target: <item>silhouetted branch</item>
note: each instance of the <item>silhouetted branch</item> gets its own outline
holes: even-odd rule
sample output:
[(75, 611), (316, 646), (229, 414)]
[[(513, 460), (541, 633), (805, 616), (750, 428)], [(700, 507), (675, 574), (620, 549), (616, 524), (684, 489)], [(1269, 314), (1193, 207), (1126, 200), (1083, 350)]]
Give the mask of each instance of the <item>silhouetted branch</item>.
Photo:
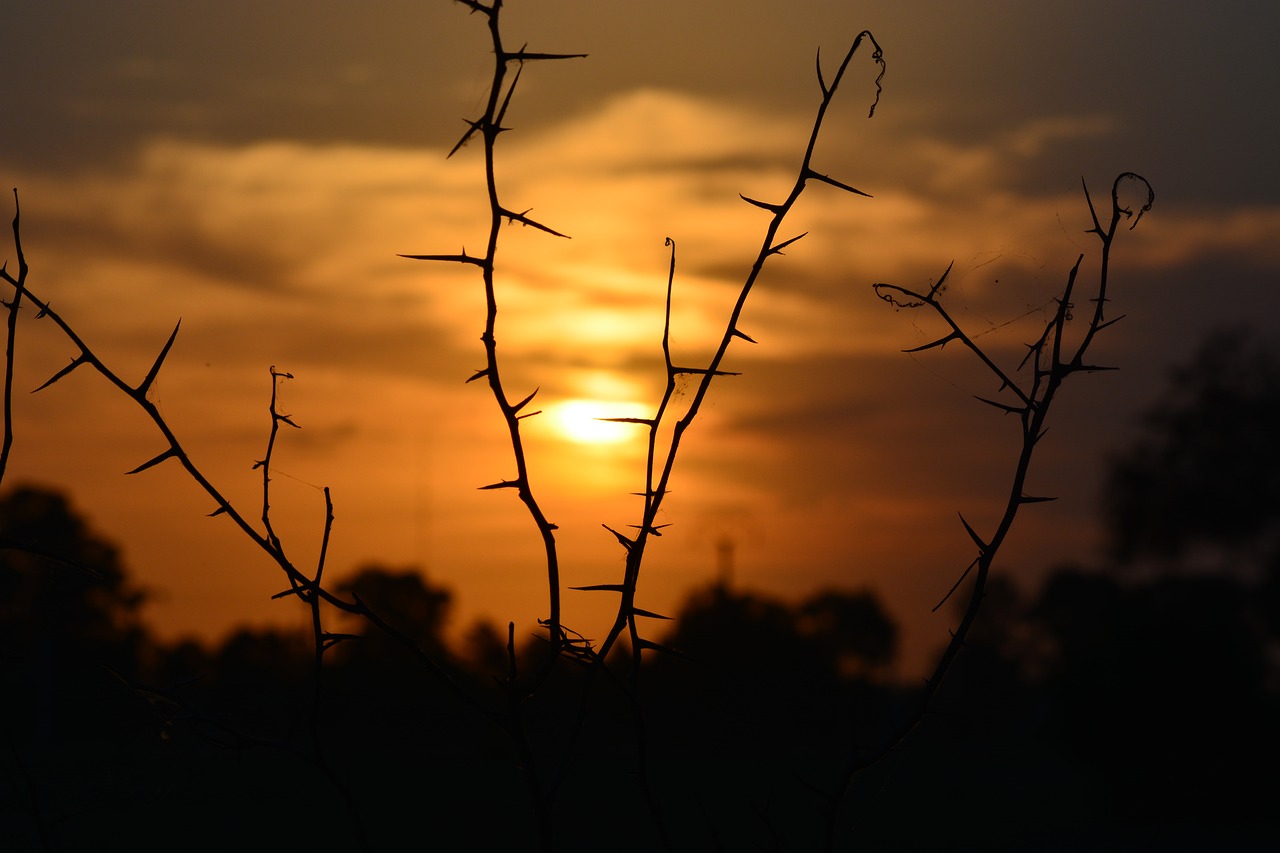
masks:
[[(1053, 499), (1026, 496), (1024, 489), (1034, 452), (1045, 431), (1046, 420), (1061, 384), (1070, 374), (1100, 369), (1084, 363), (1083, 358), (1098, 332), (1110, 323), (1103, 318), (1109, 282), (1110, 254), (1118, 222), (1123, 218), (1139, 218), (1154, 203), (1154, 192), (1145, 178), (1126, 171), (1113, 182), (1111, 219), (1105, 228), (1101, 225), (1086, 186), (1085, 193), (1094, 227), (1087, 233), (1096, 233), (1101, 243), (1101, 262), (1094, 297), (1095, 310), (1080, 341), (1068, 358), (1063, 356), (1068, 323), (1072, 318), (1073, 296), (1083, 255), (1073, 264), (1061, 293), (1055, 300), (1056, 308), (1039, 337), (1031, 344), (1018, 369), (1031, 365), (1030, 377), (1020, 386), (957, 324), (941, 303), (945, 274), (926, 294), (883, 282), (873, 286), (878, 296), (899, 308), (929, 308), (952, 329), (943, 339), (920, 349), (933, 348), (953, 339), (962, 342), (999, 381), (1001, 391), (1009, 390), (1020, 403), (1012, 406), (978, 396), (981, 401), (1020, 418), (1021, 442), (1003, 512), (989, 538), (984, 538), (961, 516), (959, 520), (979, 551), (942, 601), (951, 597), (970, 573), (975, 577), (960, 621), (924, 687), (916, 712), (897, 728), (880, 748), (848, 757), (828, 813), (827, 848), (835, 844), (839, 806), (857, 773), (878, 761), (901, 743), (929, 712), (930, 705), (965, 642), (980, 609), (992, 565), (1022, 506)], [(1146, 190), (1146, 201), (1136, 215), (1119, 201), (1119, 187), (1123, 181), (1138, 181)]]
[[(647, 612), (636, 606), (641, 570), (649, 536), (658, 535), (657, 517), (669, 488), (682, 438), (696, 418), (716, 376), (738, 375), (720, 368), (733, 340), (755, 341), (738, 330), (739, 318), (767, 260), (802, 238), (804, 234), (778, 242), (777, 233), (810, 181), (817, 181), (857, 195), (867, 194), (816, 171), (811, 165), (825, 116), (852, 58), (866, 38), (875, 47), (871, 58), (883, 69), (876, 80), (878, 101), (884, 64), (882, 52), (871, 33), (864, 30), (855, 39), (829, 86), (818, 71), (822, 96), (793, 186), (783, 202), (765, 203), (739, 193), (745, 201), (772, 214), (751, 269), (738, 294), (715, 352), (706, 367), (676, 366), (670, 353), (670, 326), (676, 262), (674, 241), (667, 237), (666, 244), (671, 248), (662, 339), (666, 384), (653, 419), (634, 421), (649, 426), (644, 503), (640, 522), (628, 526), (638, 531), (633, 540), (604, 525), (624, 547), (626, 558), (620, 589), (620, 600), (615, 619), (589, 667), (569, 748), (575, 745), (585, 720), (588, 693), (599, 670), (625, 631), (632, 653), (628, 695), (637, 736), (640, 783), (664, 843), (670, 844), (654, 793), (648, 787), (647, 738), (639, 695), (640, 669), (645, 651), (672, 651), (642, 636), (636, 617)], [(670, 415), (678, 377), (685, 375), (700, 377), (686, 409), (674, 422), (666, 448), (659, 448), (658, 435)], [(567, 750), (553, 784), (559, 786), (567, 776), (571, 753)], [(607, 585), (594, 585), (591, 589), (604, 589)]]
[[(636, 591), (648, 536), (657, 532), (656, 520), (669, 486), (682, 438), (697, 416), (716, 376), (739, 374), (720, 368), (731, 344), (736, 338), (754, 344), (755, 340), (738, 330), (740, 317), (754, 286), (768, 259), (801, 238), (804, 234), (778, 242), (777, 233), (810, 181), (814, 180), (859, 195), (866, 194), (815, 170), (812, 165), (815, 149), (827, 113), (850, 62), (865, 39), (873, 45), (872, 59), (882, 70), (876, 81), (878, 101), (884, 65), (882, 50), (870, 32), (864, 30), (854, 40), (829, 86), (823, 79), (820, 66), (818, 72), (822, 96), (792, 188), (781, 203), (765, 203), (739, 193), (745, 201), (772, 214), (756, 257), (737, 297), (716, 350), (706, 367), (676, 366), (672, 360), (670, 350), (670, 329), (675, 269), (675, 244), (669, 237), (666, 242), (671, 249), (662, 341), (667, 381), (655, 415), (650, 421), (646, 475), (645, 502), (640, 523), (629, 525), (639, 532), (628, 548), (623, 583), (624, 591), (616, 620), (599, 648), (600, 659), (605, 658), (624, 630), (630, 632), (636, 660), (640, 660), (643, 646), (634, 621)], [(658, 433), (667, 421), (677, 385), (677, 377), (685, 374), (700, 377), (686, 410), (674, 423), (668, 445), (659, 450)]]
[(6, 263), (0, 266), (0, 274), (15, 290), (11, 300), (3, 302), (7, 310), (6, 339), (6, 356), (2, 406), (3, 412), (3, 437), (0, 443), (0, 483), (3, 482), (14, 438), (12, 404), (13, 376), (16, 351), (17, 322), (25, 290), (28, 268), (22, 247), (20, 227), (20, 212), (17, 188), (13, 190), (14, 200), (14, 216), (12, 222), (13, 239), (18, 268), (16, 277), (9, 272)]
[[(738, 376), (724, 364), (734, 341), (758, 342), (739, 328), (742, 312), (768, 260), (796, 246), (809, 231), (782, 239), (782, 227), (806, 189), (827, 187), (864, 198), (871, 195), (814, 167), (815, 150), (830, 106), (856, 53), (866, 41), (878, 70), (869, 118), (878, 106), (885, 63), (880, 46), (869, 31), (859, 33), (829, 80), (819, 51), (815, 63), (821, 98), (790, 189), (781, 201), (764, 201), (740, 192), (742, 200), (769, 215), (752, 265), (726, 318), (718, 344), (704, 365), (673, 361), (670, 342), (677, 259), (671, 238), (661, 344), (665, 387), (652, 416), (598, 418), (647, 430), (640, 514), (633, 524), (601, 525), (622, 548), (620, 577), (569, 588), (618, 595), (604, 636), (586, 636), (564, 625), (557, 526), (547, 518), (535, 492), (521, 422), (541, 412), (529, 409), (540, 390), (509, 396), (498, 354), (498, 256), (502, 227), (519, 224), (558, 238), (568, 235), (500, 200), (496, 147), (526, 63), (582, 58), (586, 54), (507, 50), (499, 27), (503, 0), (454, 0), (487, 21), (494, 61), (486, 102), (480, 117), (464, 119), (466, 128), (447, 158), (477, 139), (482, 144), (489, 224), (484, 252), (401, 254), (407, 259), (477, 267), (485, 296), (484, 361), (465, 381), (485, 380), (506, 430), (515, 472), (478, 489), (515, 493), (542, 542), (547, 614), (538, 620), (542, 654), (522, 659), (517, 654), (514, 622), (509, 622), (498, 697), (481, 695), (430, 642), (421, 642), (393, 607), (367, 601), (349, 587), (326, 588), (325, 572), (335, 515), (332, 497), (326, 486), (319, 556), (312, 571), (294, 565), (272, 519), (272, 470), (280, 424), (299, 427), (278, 405), (280, 384), (293, 375), (271, 367), (270, 426), (264, 454), (252, 467), (261, 470), (261, 503), (256, 518), (238, 509), (195, 463), (153, 400), (160, 373), (175, 346), (182, 320), (177, 321), (140, 381), (133, 385), (97, 355), (66, 318), (30, 290), (20, 234), (16, 189), (13, 228), (17, 272), (0, 265), (0, 277), (14, 289), (8, 312), (0, 476), (2, 482), (14, 439), (11, 403), (18, 315), (25, 299), (73, 345), (70, 361), (34, 390), (45, 391), (81, 366), (97, 373), (144, 412), (162, 439), (151, 457), (126, 473), (133, 476), (174, 459), (215, 505), (209, 517), (225, 516), (283, 572), (286, 587), (272, 598), (296, 598), (306, 606), (310, 625), (310, 697), (281, 738), (259, 738), (202, 711), (172, 690), (158, 690), (121, 678), (169, 719), (184, 718), (209, 741), (237, 749), (264, 746), (296, 753), (319, 768), (343, 798), (362, 837), (365, 830), (350, 787), (330, 764), (319, 721), (325, 717), (326, 653), (340, 644), (365, 639), (365, 634), (326, 628), (327, 607), (362, 620), (404, 651), (455, 699), (508, 734), (535, 815), (539, 845), (549, 851), (556, 845), (555, 815), (579, 752), (594, 688), (602, 676), (619, 689), (634, 737), (638, 789), (630, 806), (651, 816), (662, 847), (675, 847), (651, 767), (654, 743), (643, 700), (654, 683), (641, 675), (644, 664), (663, 654), (692, 659), (681, 642), (655, 641), (653, 621), (671, 618), (638, 605), (646, 546), (669, 525), (658, 522), (685, 434), (698, 417), (717, 377)], [(999, 387), (989, 396), (974, 395), (978, 401), (1018, 420), (1021, 441), (1002, 516), (990, 531), (958, 518), (976, 553), (938, 604), (939, 608), (971, 580), (962, 616), (933, 672), (925, 681), (918, 707), (875, 748), (849, 752), (836, 770), (835, 786), (814, 787), (824, 807), (827, 845), (834, 846), (841, 807), (856, 775), (897, 747), (930, 713), (940, 686), (966, 642), (988, 586), (989, 572), (1022, 506), (1054, 499), (1026, 494), (1026, 478), (1058, 390), (1068, 376), (1112, 369), (1086, 357), (1096, 335), (1120, 318), (1106, 318), (1111, 248), (1121, 220), (1134, 227), (1155, 201), (1150, 183), (1136, 173), (1124, 172), (1111, 185), (1111, 217), (1101, 216), (1084, 186), (1092, 227), (1101, 244), (1101, 264), (1088, 322), (1077, 343), (1067, 339), (1073, 312), (1087, 300), (1077, 294), (1083, 254), (1071, 269), (1047, 321), (1015, 370), (1006, 369), (949, 313), (946, 286), (951, 266), (931, 286), (915, 289), (880, 282), (874, 293), (897, 308), (926, 308), (946, 326), (941, 336), (904, 352), (942, 351), (953, 342), (970, 352)], [(546, 699), (567, 673), (575, 702), (561, 708)], [(775, 843), (782, 840), (763, 809), (752, 803)], [(1122, 201), (1122, 190), (1137, 185), (1136, 201)], [(35, 787), (19, 755), (20, 770), (34, 796)], [(0, 549), (18, 546), (0, 538)]]

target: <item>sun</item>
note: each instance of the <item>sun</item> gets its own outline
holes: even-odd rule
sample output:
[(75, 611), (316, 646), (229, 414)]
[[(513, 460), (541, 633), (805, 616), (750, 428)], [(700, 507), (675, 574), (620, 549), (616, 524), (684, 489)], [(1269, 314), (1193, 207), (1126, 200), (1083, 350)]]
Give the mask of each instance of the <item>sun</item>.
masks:
[(612, 418), (643, 418), (653, 416), (642, 403), (630, 402), (606, 401), (582, 399), (571, 399), (548, 406), (547, 413), (555, 430), (563, 439), (577, 444), (590, 445), (615, 445), (644, 438), (646, 429), (643, 425), (612, 422), (601, 419)]

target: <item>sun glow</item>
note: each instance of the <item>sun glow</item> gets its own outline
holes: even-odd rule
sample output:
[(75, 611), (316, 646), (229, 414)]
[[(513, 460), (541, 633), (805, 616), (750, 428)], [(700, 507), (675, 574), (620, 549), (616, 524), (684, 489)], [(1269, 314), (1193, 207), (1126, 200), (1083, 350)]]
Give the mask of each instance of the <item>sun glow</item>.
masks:
[(643, 418), (653, 416), (642, 403), (630, 402), (611, 402), (583, 399), (571, 399), (550, 406), (547, 411), (556, 431), (564, 440), (579, 444), (594, 445), (614, 445), (630, 441), (638, 441), (646, 437), (645, 426), (641, 424), (611, 422), (607, 418)]

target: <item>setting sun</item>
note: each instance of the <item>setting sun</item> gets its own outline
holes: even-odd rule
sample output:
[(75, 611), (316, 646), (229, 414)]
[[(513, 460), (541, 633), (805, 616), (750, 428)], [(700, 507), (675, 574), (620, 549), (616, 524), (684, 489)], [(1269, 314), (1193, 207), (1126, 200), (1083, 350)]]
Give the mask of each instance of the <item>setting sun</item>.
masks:
[(646, 434), (644, 425), (613, 422), (605, 419), (612, 418), (643, 418), (653, 416), (642, 404), (634, 402), (610, 402), (582, 399), (572, 399), (548, 407), (547, 412), (557, 434), (565, 440), (579, 444), (605, 444), (612, 445), (643, 438)]

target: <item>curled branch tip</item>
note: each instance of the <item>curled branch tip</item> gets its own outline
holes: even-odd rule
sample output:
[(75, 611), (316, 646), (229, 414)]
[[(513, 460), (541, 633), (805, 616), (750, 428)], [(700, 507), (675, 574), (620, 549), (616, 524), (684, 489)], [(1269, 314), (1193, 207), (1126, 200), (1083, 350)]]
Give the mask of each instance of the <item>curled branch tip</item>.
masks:
[[(1118, 176), (1113, 184), (1112, 193), (1113, 209), (1117, 215), (1123, 215), (1127, 218), (1133, 217), (1133, 221), (1130, 226), (1130, 230), (1136, 227), (1143, 214), (1152, 208), (1154, 201), (1154, 189), (1146, 178), (1133, 172), (1124, 172)], [(1146, 200), (1135, 215), (1131, 207), (1123, 206), (1119, 199), (1120, 185), (1126, 181), (1138, 182), (1146, 189)]]

